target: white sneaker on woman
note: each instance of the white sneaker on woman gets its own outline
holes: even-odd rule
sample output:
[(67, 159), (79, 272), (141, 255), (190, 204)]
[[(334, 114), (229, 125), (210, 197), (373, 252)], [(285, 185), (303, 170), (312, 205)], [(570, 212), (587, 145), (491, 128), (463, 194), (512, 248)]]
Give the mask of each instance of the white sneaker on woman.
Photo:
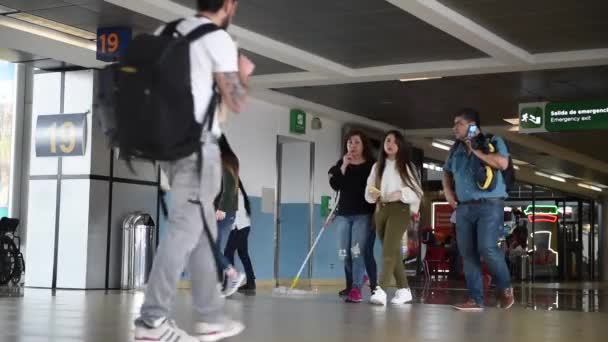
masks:
[(246, 280), (246, 276), (242, 273), (236, 271), (226, 276), (226, 285), (222, 292), (222, 297), (229, 297), (236, 293), (241, 286), (243, 285)]
[(373, 294), (370, 298), (370, 303), (376, 305), (382, 305), (382, 306), (386, 305), (387, 297), (386, 293), (383, 290), (380, 286), (377, 286)]
[(408, 288), (403, 288), (397, 290), (394, 297), (392, 298), (391, 303), (395, 305), (399, 305), (407, 303), (412, 301), (413, 297), (410, 289)]

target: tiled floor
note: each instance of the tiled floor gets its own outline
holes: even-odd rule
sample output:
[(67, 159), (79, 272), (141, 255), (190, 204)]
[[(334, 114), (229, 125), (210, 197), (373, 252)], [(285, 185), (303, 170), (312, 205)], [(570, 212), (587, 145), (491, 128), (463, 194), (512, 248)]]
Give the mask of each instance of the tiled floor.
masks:
[[(464, 290), (435, 289), (416, 289), (417, 304), (396, 307), (376, 307), (365, 304), (345, 304), (338, 299), (333, 290), (308, 299), (273, 298), (269, 293), (262, 293), (255, 297), (239, 297), (227, 301), (227, 308), (231, 315), (243, 320), (249, 328), (233, 341), (278, 341), (282, 342), (339, 341), (351, 342), (364, 341), (488, 341), (492, 342), (511, 341), (551, 341), (586, 342), (605, 341), (608, 334), (608, 299), (606, 290), (593, 290), (517, 289), (517, 306), (508, 312), (491, 308), (480, 314), (458, 313), (446, 305), (465, 297)], [(142, 301), (142, 294), (95, 291), (59, 291), (54, 298), (48, 290), (26, 289), (24, 298), (0, 298), (0, 341), (102, 341), (107, 342), (130, 341), (132, 332), (132, 322)], [(191, 323), (189, 309), (190, 296), (188, 290), (183, 290), (177, 295), (176, 316), (178, 323), (187, 329)], [(546, 311), (551, 308), (567, 311)]]

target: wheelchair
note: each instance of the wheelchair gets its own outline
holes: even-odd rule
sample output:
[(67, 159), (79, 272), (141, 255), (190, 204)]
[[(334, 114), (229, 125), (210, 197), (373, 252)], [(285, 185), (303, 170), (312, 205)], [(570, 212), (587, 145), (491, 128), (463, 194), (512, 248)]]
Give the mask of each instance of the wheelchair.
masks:
[(21, 245), (21, 241), (20, 237), (16, 235), (16, 230), (20, 222), (18, 219), (14, 219), (3, 217), (0, 221), (0, 286), (8, 285), (11, 281), (13, 285), (19, 285), (21, 280), (22, 275), (25, 271), (25, 265), (23, 256), (20, 250)]

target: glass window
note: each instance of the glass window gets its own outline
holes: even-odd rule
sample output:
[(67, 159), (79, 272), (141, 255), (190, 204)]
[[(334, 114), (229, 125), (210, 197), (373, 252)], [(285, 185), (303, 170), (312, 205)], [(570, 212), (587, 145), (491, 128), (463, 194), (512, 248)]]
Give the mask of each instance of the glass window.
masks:
[(15, 89), (16, 83), (16, 65), (0, 60), (0, 217), (8, 216), (9, 205), (12, 155), (13, 131), (15, 112), (16, 93)]

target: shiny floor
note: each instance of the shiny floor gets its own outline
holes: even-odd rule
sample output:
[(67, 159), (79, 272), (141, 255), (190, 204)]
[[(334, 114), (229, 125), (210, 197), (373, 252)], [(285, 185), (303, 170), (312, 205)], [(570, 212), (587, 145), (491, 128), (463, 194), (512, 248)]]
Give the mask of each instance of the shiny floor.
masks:
[[(507, 341), (605, 341), (608, 334), (608, 291), (604, 288), (568, 288), (564, 289), (521, 287), (516, 288), (517, 304), (510, 312), (489, 307), (484, 313), (462, 313), (452, 310), (449, 305), (465, 297), (467, 292), (456, 289), (442, 288), (436, 284), (429, 288), (415, 288), (416, 304), (396, 307), (377, 307), (365, 304), (347, 304), (340, 301), (335, 294), (335, 289), (322, 289), (320, 295), (305, 299), (275, 298), (263, 291), (254, 297), (239, 296), (227, 301), (227, 311), (233, 316), (244, 321), (248, 328), (244, 333), (232, 341), (279, 341), (283, 342), (338, 341), (490, 341), (494, 342)], [(118, 341), (130, 341), (132, 337), (132, 323), (143, 298), (141, 293), (91, 291), (58, 291), (54, 297), (48, 290), (26, 289), (24, 298), (0, 298), (0, 341)], [(180, 325), (187, 329), (192, 324), (189, 311), (190, 295), (188, 290), (181, 290), (176, 299), (175, 317)], [(492, 304), (491, 295), (488, 304)]]

